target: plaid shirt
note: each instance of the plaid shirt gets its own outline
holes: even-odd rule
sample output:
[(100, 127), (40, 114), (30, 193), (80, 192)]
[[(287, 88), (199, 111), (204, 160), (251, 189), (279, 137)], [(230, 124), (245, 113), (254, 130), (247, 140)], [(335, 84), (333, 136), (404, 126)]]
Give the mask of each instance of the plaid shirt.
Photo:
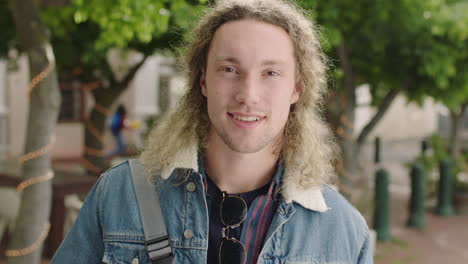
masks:
[[(256, 263), (263, 246), (267, 231), (277, 207), (276, 197), (277, 195), (277, 189), (283, 173), (283, 168), (282, 163), (279, 163), (273, 178), (270, 183), (256, 190), (247, 193), (239, 194), (246, 202), (249, 207), (246, 219), (240, 227), (230, 230), (229, 236), (234, 237), (242, 242), (246, 250), (246, 264)], [(219, 204), (222, 198), (221, 191), (211, 180), (206, 174), (203, 169), (203, 161), (199, 160), (200, 170), (203, 176), (209, 212), (209, 235), (208, 264), (218, 263), (219, 246), (221, 242), (221, 231), (222, 225), (219, 216)]]
[[(268, 191), (266, 194), (258, 196), (253, 202), (249, 208), (247, 216), (242, 229), (241, 241), (244, 245), (246, 250), (246, 264), (253, 263), (257, 263), (258, 258), (264, 243), (264, 239), (266, 235), (269, 226), (276, 210), (277, 205), (276, 198), (276, 188), (280, 179), (276, 180), (276, 176), (270, 184)], [(278, 178), (282, 178), (280, 174)]]

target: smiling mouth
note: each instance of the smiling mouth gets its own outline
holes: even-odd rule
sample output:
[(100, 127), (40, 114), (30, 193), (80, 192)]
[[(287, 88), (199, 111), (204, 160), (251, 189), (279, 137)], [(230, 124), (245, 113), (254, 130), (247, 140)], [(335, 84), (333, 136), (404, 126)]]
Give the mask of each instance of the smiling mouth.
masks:
[(266, 116), (256, 115), (241, 115), (230, 113), (228, 111), (228, 115), (235, 119), (239, 121), (248, 122), (253, 122), (260, 121), (266, 118)]

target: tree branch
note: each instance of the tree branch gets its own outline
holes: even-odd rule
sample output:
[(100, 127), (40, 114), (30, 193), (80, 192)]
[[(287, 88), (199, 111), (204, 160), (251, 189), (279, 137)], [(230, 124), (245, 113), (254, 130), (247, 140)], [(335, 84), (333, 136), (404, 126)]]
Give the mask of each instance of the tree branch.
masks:
[(118, 83), (118, 86), (125, 87), (129, 86), (128, 85), (133, 79), (138, 71), (143, 65), (147, 59), (150, 55), (149, 54), (145, 54), (142, 60), (131, 68), (123, 79), (123, 80)]
[[(375, 127), (376, 125), (381, 119), (387, 111), (395, 98), (398, 94), (398, 90), (394, 88), (387, 93), (374, 116), (372, 118), (362, 130), (359, 135), (357, 140), (358, 146), (361, 146), (364, 142), (370, 133)], [(408, 84), (405, 85), (408, 86)]]
[(462, 104), (460, 110), (460, 115), (463, 116), (464, 116), (464, 114), (468, 106), (468, 101), (463, 103)]
[[(342, 42), (337, 48), (337, 53), (340, 60), (340, 64), (342, 65), (344, 72), (346, 97), (352, 99), (347, 101), (355, 102), (355, 86), (356, 88), (355, 81), (355, 76), (353, 70), (353, 68), (351, 64), (348, 51), (346, 46), (344, 42)], [(354, 108), (354, 106), (348, 106), (344, 108)]]

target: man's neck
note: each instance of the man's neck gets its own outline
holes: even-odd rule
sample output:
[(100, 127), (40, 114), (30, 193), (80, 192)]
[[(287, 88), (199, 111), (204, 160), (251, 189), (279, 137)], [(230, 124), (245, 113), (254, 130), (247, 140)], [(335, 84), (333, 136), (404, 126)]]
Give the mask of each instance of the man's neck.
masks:
[(259, 188), (271, 181), (275, 171), (279, 155), (275, 153), (273, 149), (267, 148), (255, 153), (242, 153), (236, 152), (227, 147), (223, 142), (209, 142), (205, 155), (205, 171), (217, 186), (223, 191), (230, 193), (242, 193), (254, 190)]

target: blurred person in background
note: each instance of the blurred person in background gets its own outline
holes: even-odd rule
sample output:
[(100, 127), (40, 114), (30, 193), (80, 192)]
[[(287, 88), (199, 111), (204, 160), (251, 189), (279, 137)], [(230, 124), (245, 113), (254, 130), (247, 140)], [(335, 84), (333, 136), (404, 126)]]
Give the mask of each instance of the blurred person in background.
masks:
[(123, 140), (122, 133), (123, 130), (126, 126), (126, 110), (124, 106), (125, 105), (120, 104), (112, 115), (110, 119), (109, 127), (111, 131), (113, 137), (115, 141), (115, 148), (114, 148), (106, 154), (106, 158), (110, 158), (117, 155), (121, 155), (125, 153), (125, 144)]

